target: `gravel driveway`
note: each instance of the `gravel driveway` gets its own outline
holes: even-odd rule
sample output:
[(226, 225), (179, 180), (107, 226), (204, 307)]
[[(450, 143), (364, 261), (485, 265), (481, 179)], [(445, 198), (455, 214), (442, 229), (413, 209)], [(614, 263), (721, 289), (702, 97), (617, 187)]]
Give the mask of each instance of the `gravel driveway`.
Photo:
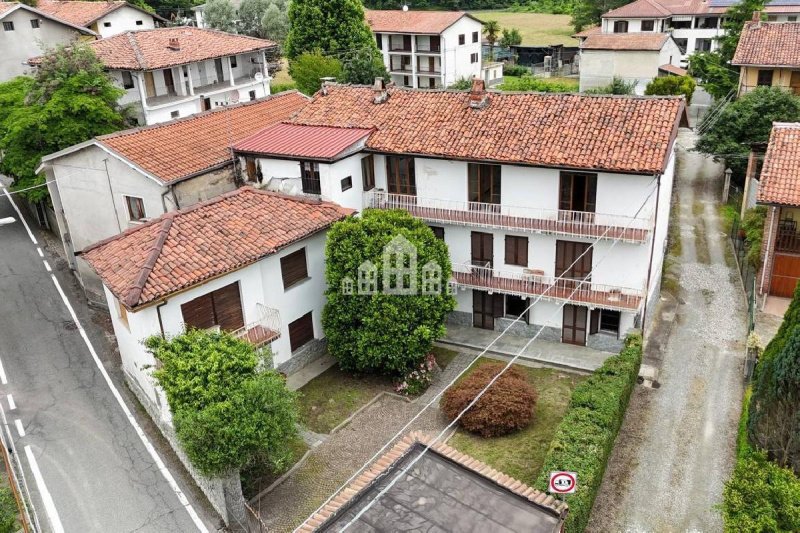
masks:
[[(716, 203), (721, 187), (718, 177), (722, 168), (698, 154), (681, 149), (678, 156), (678, 186), (682, 249), (677, 266), (680, 273), (680, 287), (676, 300), (667, 295), (662, 300), (652, 334), (648, 334), (647, 361), (660, 367), (660, 389), (636, 388), (593, 512), (588, 531), (722, 531), (722, 519), (714, 506), (720, 502), (723, 485), (733, 467), (737, 424), (740, 415), (743, 386), (741, 370), (746, 329), (746, 311), (738, 274), (726, 259), (728, 244), (722, 231)], [(694, 134), (683, 130), (678, 137), (679, 146), (693, 146)]]

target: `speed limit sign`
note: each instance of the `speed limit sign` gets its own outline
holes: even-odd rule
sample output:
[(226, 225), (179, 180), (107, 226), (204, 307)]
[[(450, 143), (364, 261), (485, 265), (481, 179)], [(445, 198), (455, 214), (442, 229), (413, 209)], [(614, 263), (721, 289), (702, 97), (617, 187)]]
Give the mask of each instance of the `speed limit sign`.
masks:
[(550, 473), (550, 479), (548, 487), (548, 491), (551, 493), (560, 494), (570, 494), (576, 492), (577, 480), (577, 472), (560, 471)]

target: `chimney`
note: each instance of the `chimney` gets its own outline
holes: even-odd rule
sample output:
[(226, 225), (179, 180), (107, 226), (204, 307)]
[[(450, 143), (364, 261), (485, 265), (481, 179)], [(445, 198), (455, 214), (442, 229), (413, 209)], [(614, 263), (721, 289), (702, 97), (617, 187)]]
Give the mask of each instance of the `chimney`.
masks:
[(761, 11), (754, 11), (752, 15), (752, 21), (755, 22), (760, 22), (761, 20)]
[(178, 51), (182, 48), (180, 46), (179, 39), (176, 37), (170, 37), (169, 40), (168, 48), (171, 50)]
[(485, 88), (485, 81), (479, 78), (473, 78), (472, 85), (469, 95), (469, 106), (474, 109), (481, 109), (487, 107), (489, 103), (488, 94)]
[(373, 101), (376, 104), (380, 104), (385, 102), (388, 98), (388, 93), (386, 83), (382, 77), (376, 77), (373, 86), (373, 92), (374, 96)]

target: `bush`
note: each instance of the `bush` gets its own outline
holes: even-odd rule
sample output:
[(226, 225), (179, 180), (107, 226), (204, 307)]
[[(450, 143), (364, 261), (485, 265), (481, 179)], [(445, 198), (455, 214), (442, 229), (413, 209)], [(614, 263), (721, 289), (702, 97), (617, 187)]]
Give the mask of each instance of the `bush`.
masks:
[(17, 517), (19, 511), (16, 500), (10, 487), (0, 487), (0, 533), (13, 533), (19, 530), (17, 523)]
[(583, 91), (587, 94), (598, 94), (621, 95), (633, 95), (636, 87), (636, 81), (632, 81), (628, 82), (621, 78), (613, 77), (611, 82), (608, 86), (594, 88)]
[(606, 466), (625, 413), (632, 391), (637, 379), (642, 357), (642, 340), (640, 335), (629, 335), (620, 354), (611, 357), (584, 382), (574, 390), (567, 412), (557, 428), (537, 483), (538, 489), (547, 490), (550, 471), (565, 470), (577, 472), (579, 481), (576, 493), (566, 496), (569, 509), (566, 524), (566, 531), (576, 533), (584, 531), (605, 471)]
[(466, 90), (470, 90), (472, 86), (472, 80), (468, 78), (460, 78), (448, 87), (448, 89), (453, 90), (459, 90), (463, 91)]
[(271, 94), (276, 94), (278, 93), (297, 89), (297, 84), (294, 82), (287, 82), (289, 83), (271, 84)]
[(689, 76), (664, 76), (655, 78), (646, 86), (645, 95), (683, 95), (686, 99), (686, 104), (689, 105), (696, 86), (694, 79)]
[(529, 91), (555, 93), (564, 93), (577, 92), (579, 87), (578, 82), (551, 81), (545, 78), (538, 78), (529, 76), (518, 78), (509, 78), (497, 87), (504, 91), (521, 91), (525, 92)]
[[(519, 369), (511, 367), (501, 376), (494, 383), (478, 401), (459, 419), (459, 425), (467, 431), (486, 437), (501, 436), (521, 429), (532, 423), (537, 397), (537, 393), (527, 380), (527, 376)], [(475, 369), (464, 379), (447, 390), (442, 398), (441, 407), (446, 416), (451, 420), (455, 419), (490, 381), (506, 366), (501, 363), (491, 363), (482, 365)]]
[(439, 369), (434, 353), (429, 353), (426, 357), (424, 361), (419, 364), (418, 368), (409, 372), (395, 385), (395, 392), (409, 396), (416, 396), (422, 394), (429, 387), (433, 380), (434, 375)]
[(313, 53), (303, 53), (295, 59), (291, 60), (289, 64), (289, 74), (293, 79), (299, 91), (307, 95), (312, 95), (321, 89), (321, 78), (328, 77), (338, 79), (342, 73), (342, 63), (335, 57), (324, 56), (320, 51)]
[(521, 77), (530, 74), (530, 69), (524, 66), (505, 63), (503, 67), (503, 76), (510, 76)]
[(766, 206), (756, 206), (745, 211), (744, 216), (741, 222), (741, 228), (745, 231), (745, 236), (749, 244), (748, 252), (746, 257), (748, 261), (756, 270), (760, 269), (761, 263), (761, 251), (765, 220), (767, 214), (767, 210)]

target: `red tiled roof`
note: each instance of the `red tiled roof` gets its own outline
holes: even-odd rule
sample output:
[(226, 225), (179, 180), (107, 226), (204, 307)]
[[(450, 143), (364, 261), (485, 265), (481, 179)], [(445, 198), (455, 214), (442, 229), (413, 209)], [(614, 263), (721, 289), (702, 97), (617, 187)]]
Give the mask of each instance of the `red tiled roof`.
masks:
[(287, 119), (310, 100), (296, 91), (290, 91), (251, 102), (217, 109), (169, 122), (142, 128), (137, 128), (99, 137), (98, 141), (113, 151), (166, 183), (176, 181), (231, 162), (230, 141), (236, 142), (267, 126)]
[[(109, 69), (138, 70), (154, 70), (221, 57), (268, 49), (276, 46), (274, 42), (241, 35), (235, 35), (211, 29), (191, 27), (187, 26), (134, 31), (129, 31), (90, 43), (98, 57)], [(174, 50), (169, 47), (170, 39), (178, 39), (180, 50)]]
[(353, 212), (335, 204), (302, 197), (292, 197), (246, 187), (180, 211), (167, 213), (154, 220), (88, 247), (81, 254), (98, 274), (111, 292), (126, 306), (131, 309), (142, 306), (220, 275), (243, 268), (297, 241), (323, 230)]
[(800, 23), (793, 22), (770, 23), (766, 22), (747, 22), (744, 27), (735, 53), (731, 65), (750, 65), (796, 67), (800, 66)]
[(774, 123), (760, 176), (760, 183), (756, 200), (761, 203), (785, 205), (790, 206), (800, 206), (800, 123)]
[[(36, 5), (37, 9), (77, 25), (84, 26), (88, 26), (100, 18), (116, 10), (125, 6), (144, 12), (141, 8), (120, 0), (96, 1), (54, 0), (37, 0)], [(148, 15), (165, 20), (154, 13), (148, 13)]]
[(658, 67), (659, 70), (662, 71), (679, 76), (684, 76), (688, 74), (687, 70), (679, 67), (672, 64), (665, 64)]
[(0, 2), (0, 14), (2, 14), (10, 10), (18, 5), (18, 3), (16, 2)]
[(439, 11), (365, 10), (365, 18), (372, 31), (378, 33), (385, 32), (431, 34), (437, 34), (441, 33), (460, 19), (465, 16), (478, 20), (473, 16), (461, 11)]
[(670, 35), (665, 33), (595, 33), (588, 36), (583, 42), (580, 47), (584, 50), (605, 50), (628, 51), (660, 51), (670, 37)]
[(577, 33), (573, 34), (572, 37), (577, 38), (587, 37), (591, 35), (596, 33), (600, 33), (603, 29), (599, 26), (596, 26), (589, 28)]
[(274, 125), (256, 133), (234, 145), (236, 151), (261, 154), (331, 160), (337, 159), (340, 154), (347, 153), (347, 149), (368, 136), (373, 131), (369, 129), (298, 125), (294, 124), (282, 123)]
[[(709, 14), (718, 10), (710, 7), (710, 2), (707, 0), (637, 0), (633, 2), (607, 12), (603, 14), (603, 18), (661, 18), (673, 15)], [(722, 7), (720, 12), (724, 12), (727, 9)]]
[(685, 114), (683, 98), (674, 97), (619, 97), (570, 94), (516, 93), (487, 93), (488, 105), (480, 109), (469, 107), (470, 93), (451, 91), (422, 91), (390, 88), (385, 103), (375, 104), (373, 90), (368, 87), (328, 84), (326, 96), (320, 93), (292, 119), (293, 123), (376, 129), (367, 140), (366, 147), (379, 152), (403, 153), (471, 160), (484, 160), (540, 166), (591, 169), (648, 174), (660, 172), (665, 168), (678, 126)]

